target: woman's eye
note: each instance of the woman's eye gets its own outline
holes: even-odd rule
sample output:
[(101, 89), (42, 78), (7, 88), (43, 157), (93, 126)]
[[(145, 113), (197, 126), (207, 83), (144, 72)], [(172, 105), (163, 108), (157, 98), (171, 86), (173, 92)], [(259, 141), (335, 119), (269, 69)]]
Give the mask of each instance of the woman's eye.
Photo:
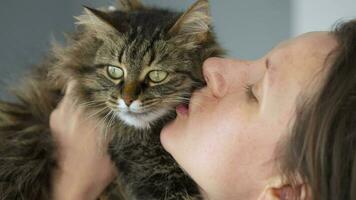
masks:
[(253, 92), (253, 85), (248, 85), (245, 87), (247, 96), (249, 99), (255, 101), (253, 102), (258, 102), (258, 100), (254, 93)]
[(107, 73), (110, 78), (115, 79), (121, 79), (124, 75), (124, 71), (119, 67), (109, 65), (108, 67), (107, 65)]
[(149, 71), (148, 76), (151, 82), (152, 81), (154, 83), (158, 83), (164, 81), (168, 76), (168, 72), (158, 70), (154, 70), (150, 72)]

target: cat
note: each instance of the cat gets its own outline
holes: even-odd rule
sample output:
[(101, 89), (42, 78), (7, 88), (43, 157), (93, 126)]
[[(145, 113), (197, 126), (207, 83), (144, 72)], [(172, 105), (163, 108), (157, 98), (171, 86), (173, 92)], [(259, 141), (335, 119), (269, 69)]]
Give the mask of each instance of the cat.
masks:
[[(77, 84), (72, 95), (75, 99), (75, 105), (83, 107), (88, 115), (97, 119), (105, 138), (110, 140), (108, 151), (119, 172), (119, 176), (102, 197), (109, 199), (157, 200), (161, 199), (174, 200), (202, 199), (198, 187), (163, 148), (159, 139), (160, 131), (164, 125), (175, 118), (175, 107), (181, 104), (187, 105), (193, 91), (205, 85), (201, 67), (204, 61), (210, 57), (222, 56), (224, 52), (216, 40), (212, 28), (208, 0), (198, 0), (186, 11), (182, 13), (169, 10), (145, 6), (138, 0), (120, 0), (120, 9), (100, 10), (86, 7), (84, 13), (77, 18), (77, 29), (70, 37), (64, 46), (56, 45), (46, 59), (32, 70), (13, 91), (17, 101), (13, 102), (0, 101), (0, 200), (28, 199), (33, 200), (51, 200), (51, 171), (56, 168), (56, 147), (49, 128), (49, 116), (63, 96), (63, 92), (69, 81), (75, 80)], [(115, 196), (115, 191), (120, 193)]]

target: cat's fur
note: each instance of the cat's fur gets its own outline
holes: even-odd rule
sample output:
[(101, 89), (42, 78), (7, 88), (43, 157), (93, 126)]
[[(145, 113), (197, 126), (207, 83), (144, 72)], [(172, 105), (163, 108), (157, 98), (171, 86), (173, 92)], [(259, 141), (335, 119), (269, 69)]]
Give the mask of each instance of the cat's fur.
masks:
[[(56, 45), (53, 51), (43, 63), (37, 66), (33, 70), (14, 91), (18, 101), (13, 103), (0, 101), (0, 200), (46, 200), (51, 199), (51, 172), (56, 166), (56, 148), (49, 129), (49, 116), (62, 97), (62, 92), (70, 80), (76, 80), (77, 84), (73, 94), (78, 106), (83, 106), (88, 114), (98, 119), (98, 125), (110, 140), (109, 152), (119, 171), (119, 176), (117, 182), (127, 199), (149, 200), (168, 199), (199, 199), (200, 195), (196, 185), (179, 167), (173, 159), (161, 146), (159, 136), (162, 126), (175, 117), (175, 107), (181, 103), (187, 103), (193, 90), (202, 87), (204, 83), (201, 71), (202, 62), (209, 57), (222, 55), (222, 51), (212, 33), (208, 2), (207, 0), (198, 0), (185, 14), (168, 10), (145, 7), (137, 0), (121, 0), (121, 10), (103, 11), (87, 8), (82, 16), (78, 16), (78, 29), (64, 47)], [(152, 84), (144, 73), (149, 69), (168, 71), (168, 79), (159, 84)], [(107, 71), (108, 65), (118, 66), (124, 68), (125, 76), (121, 81), (110, 78)], [(128, 112), (125, 103), (129, 105), (135, 104), (143, 114)], [(109, 199), (124, 198), (108, 194)], [(114, 184), (108, 190), (113, 191)]]

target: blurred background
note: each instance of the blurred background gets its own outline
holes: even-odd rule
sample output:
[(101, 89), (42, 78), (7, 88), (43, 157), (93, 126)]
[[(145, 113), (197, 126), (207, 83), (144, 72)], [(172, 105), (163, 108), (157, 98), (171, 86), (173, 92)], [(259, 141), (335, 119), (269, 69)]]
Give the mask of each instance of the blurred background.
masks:
[[(305, 32), (317, 30), (329, 30), (337, 20), (356, 17), (356, 0), (235, 0), (210, 0), (215, 29), (220, 42), (228, 51), (229, 56), (244, 59), (256, 59), (263, 55), (281, 41)], [(74, 30), (74, 16), (80, 15), (83, 9), (82, 5), (97, 7), (115, 5), (115, 0), (33, 0), (29, 1), (19, 0), (0, 0), (0, 68), (1, 80), (14, 82), (32, 64), (37, 63), (46, 53), (49, 48), (52, 36), (62, 42), (64, 33)], [(177, 9), (182, 11), (190, 6), (196, 0), (142, 0), (145, 4), (163, 7)], [(0, 97), (4, 96), (2, 83), (0, 89)]]

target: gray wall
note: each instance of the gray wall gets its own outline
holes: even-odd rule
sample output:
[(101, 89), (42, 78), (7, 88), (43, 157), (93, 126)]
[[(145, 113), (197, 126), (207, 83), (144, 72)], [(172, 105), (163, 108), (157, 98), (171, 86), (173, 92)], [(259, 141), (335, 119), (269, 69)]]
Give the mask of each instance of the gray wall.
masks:
[[(226, 49), (227, 49), (230, 56), (246, 59), (254, 59), (263, 55), (277, 43), (282, 40), (289, 38), (291, 30), (290, 19), (290, 0), (284, 0), (210, 0), (214, 23), (219, 40)], [(147, 0), (145, 2), (155, 5), (160, 5), (173, 8), (188, 8), (195, 0)]]
[[(0, 80), (13, 80), (26, 70), (27, 67), (39, 61), (48, 50), (50, 41), (52, 36), (60, 40), (63, 38), (62, 33), (75, 29), (73, 16), (79, 15), (82, 10), (82, 5), (99, 6), (107, 6), (116, 0), (34, 0), (30, 1), (18, 0), (0, 0), (0, 22), (1, 26), (0, 31)], [(290, 0), (269, 0), (265, 1), (255, 0), (211, 0), (212, 13), (218, 37), (224, 47), (227, 49), (230, 56), (246, 59), (258, 58), (271, 48), (278, 42), (289, 37), (291, 31), (290, 20)], [(195, 1), (193, 0), (142, 0), (148, 4), (172, 8), (181, 10), (185, 9)], [(2, 90), (0, 86), (0, 97)]]
[[(292, 0), (291, 4), (292, 6), (292, 35), (294, 36), (298, 35), (302, 33), (313, 31), (324, 31), (329, 30), (338, 21), (342, 20), (346, 20), (356, 18), (356, 1), (354, 0), (305, 0)], [(316, 10), (318, 11), (316, 15)]]

